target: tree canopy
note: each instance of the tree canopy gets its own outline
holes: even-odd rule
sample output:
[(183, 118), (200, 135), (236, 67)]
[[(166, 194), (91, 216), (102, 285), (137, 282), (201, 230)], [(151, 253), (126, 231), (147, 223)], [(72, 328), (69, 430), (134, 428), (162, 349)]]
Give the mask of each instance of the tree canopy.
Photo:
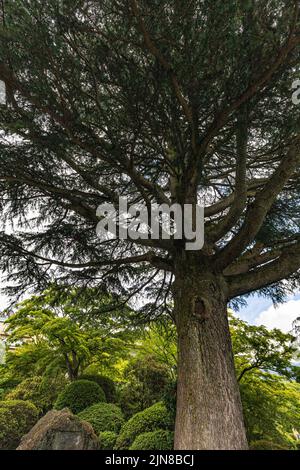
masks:
[(281, 330), (277, 329), (268, 330), (265, 326), (257, 326), (251, 325), (246, 322), (232, 316), (230, 321), (233, 349), (235, 356), (235, 362), (238, 375), (238, 381), (242, 380), (245, 374), (253, 370), (261, 370), (278, 373), (282, 375), (291, 376), (293, 372), (292, 360), (297, 350), (296, 343), (296, 338), (291, 334), (284, 334)]
[[(270, 284), (275, 298), (298, 281), (299, 255), (298, 231), (299, 227), (299, 114), (291, 100), (293, 81), (298, 78), (299, 38), (298, 2), (275, 1), (258, 3), (234, 1), (193, 1), (184, 6), (172, 0), (161, 2), (112, 1), (60, 2), (31, 0), (4, 3), (0, 53), (0, 78), (6, 84), (7, 104), (1, 107), (1, 185), (3, 220), (20, 220), (13, 233), (1, 232), (1, 258), (12, 280), (20, 279), (15, 292), (30, 285), (37, 286), (56, 276), (68, 277), (83, 282), (95, 280), (112, 283), (121, 290), (121, 282), (132, 278), (132, 293), (146, 285), (150, 296), (161, 306), (163, 294), (170, 293), (168, 273), (174, 272), (174, 255), (177, 249), (175, 240), (98, 240), (95, 234), (96, 208), (102, 202), (118, 203), (118, 196), (126, 196), (130, 202), (143, 201), (147, 204), (195, 201), (196, 195), (206, 197), (206, 244), (199, 254), (199, 263), (209, 263), (225, 277), (231, 298), (257, 290), (270, 293)], [(280, 280), (289, 278), (291, 283), (280, 284)]]
[[(99, 315), (102, 306), (108, 304), (108, 298), (97, 299), (92, 303), (93, 289), (82, 297), (76, 289), (61, 296), (54, 287), (39, 296), (33, 296), (19, 305), (16, 312), (6, 320), (8, 339), (8, 344), (14, 346), (14, 350), (7, 353), (7, 362), (9, 366), (21, 375), (34, 369), (36, 373), (51, 374), (59, 372), (66, 372), (71, 380), (76, 379), (88, 365), (97, 365), (101, 368), (112, 368), (121, 359), (126, 357), (128, 346), (132, 344), (136, 334), (134, 328), (126, 328), (126, 321), (123, 314), (122, 328), (120, 321), (112, 323), (112, 318)], [(127, 309), (129, 317), (132, 313)], [(85, 304), (89, 298), (89, 305)]]

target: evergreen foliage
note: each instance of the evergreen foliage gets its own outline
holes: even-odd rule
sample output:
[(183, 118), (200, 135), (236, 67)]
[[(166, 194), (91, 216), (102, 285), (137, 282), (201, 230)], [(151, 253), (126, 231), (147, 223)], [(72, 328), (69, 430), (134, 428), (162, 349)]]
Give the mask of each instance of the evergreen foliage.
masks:
[(171, 429), (174, 425), (165, 406), (161, 401), (144, 410), (134, 415), (121, 429), (120, 435), (118, 437), (115, 448), (118, 450), (129, 449), (137, 436), (146, 432), (151, 432), (160, 429)]
[(164, 450), (173, 450), (174, 433), (170, 431), (164, 430), (157, 430), (155, 431), (143, 433), (137, 436), (134, 441), (129, 450), (157, 450), (155, 451)]
[(114, 404), (108, 403), (98, 403), (85, 409), (78, 414), (79, 418), (90, 423), (92, 426), (96, 434), (107, 431), (113, 432), (117, 434), (119, 433), (120, 429), (124, 422), (124, 418), (122, 412), (120, 408)]
[(101, 450), (113, 450), (117, 438), (117, 434), (111, 431), (103, 431), (105, 432), (100, 432), (99, 437), (100, 442)]
[(103, 376), (99, 375), (93, 375), (85, 374), (80, 377), (80, 379), (82, 379), (96, 382), (102, 389), (104, 392), (106, 397), (106, 401), (109, 403), (114, 403), (116, 400), (117, 396), (117, 392), (115, 384), (113, 380), (108, 377)]
[(32, 402), (37, 408), (40, 414), (44, 414), (52, 408), (59, 394), (65, 387), (67, 383), (64, 377), (60, 376), (56, 378), (36, 376), (31, 376), (22, 381), (4, 397), (8, 400), (23, 400)]
[(86, 380), (77, 380), (68, 385), (59, 395), (55, 403), (55, 408), (59, 410), (64, 408), (68, 408), (75, 414), (79, 413), (92, 405), (97, 403), (106, 401), (105, 395), (102, 389), (94, 382)]
[(31, 402), (19, 400), (7, 400), (0, 402), (0, 449), (3, 450), (16, 449), (23, 435), (27, 433), (34, 425), (38, 419), (38, 410)]

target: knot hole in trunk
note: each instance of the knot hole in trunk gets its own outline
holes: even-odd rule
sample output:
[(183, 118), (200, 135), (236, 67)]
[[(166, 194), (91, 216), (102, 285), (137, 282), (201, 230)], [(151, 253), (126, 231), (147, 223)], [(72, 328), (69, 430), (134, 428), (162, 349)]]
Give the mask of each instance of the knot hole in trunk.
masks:
[(199, 321), (202, 323), (210, 318), (210, 308), (209, 303), (206, 299), (198, 297), (197, 296), (194, 300), (193, 316)]

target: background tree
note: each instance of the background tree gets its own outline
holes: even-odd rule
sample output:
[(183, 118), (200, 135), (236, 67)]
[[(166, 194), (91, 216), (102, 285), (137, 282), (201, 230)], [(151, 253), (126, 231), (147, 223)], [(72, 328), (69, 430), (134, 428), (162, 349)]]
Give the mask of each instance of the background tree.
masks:
[(273, 443), (281, 445), (291, 449), (296, 449), (299, 445), (299, 441), (295, 434), (299, 434), (300, 422), (300, 415), (299, 411), (300, 399), (300, 391), (299, 384), (286, 380), (286, 378), (275, 374), (262, 373), (261, 371), (253, 370), (250, 374), (245, 374), (244, 378), (240, 383), (240, 387), (248, 439), (251, 444), (257, 442), (266, 441), (270, 444), (265, 443), (265, 449), (272, 449), (271, 444)]
[[(172, 295), (179, 347), (177, 408), (175, 449), (246, 449), (247, 445), (238, 386), (235, 375), (227, 316), (227, 303), (257, 290), (278, 300), (299, 284), (300, 247), (299, 238), (299, 114), (292, 102), (292, 83), (298, 76), (299, 48), (299, 1), (273, 0), (262, 2), (194, 0), (188, 2), (147, 0), (59, 1), (18, 0), (3, 3), (0, 52), (0, 78), (6, 85), (7, 103), (0, 109), (1, 141), (0, 184), (3, 223), (15, 221), (14, 230), (2, 230), (0, 238), (2, 267), (13, 285), (12, 293), (18, 294), (30, 286), (39, 290), (53, 280), (111, 288), (126, 301), (147, 295), (147, 303), (139, 314), (150, 320), (166, 311)], [(118, 208), (119, 195), (128, 198), (129, 203), (188, 204), (195, 206), (200, 197), (205, 201), (206, 232), (204, 248), (199, 251), (185, 251), (185, 240), (161, 239), (98, 240), (95, 231), (97, 206), (106, 201)]]
[[(10, 369), (14, 369), (22, 375), (35, 370), (36, 374), (47, 374), (59, 371), (65, 371), (71, 381), (76, 380), (87, 366), (93, 364), (100, 364), (112, 367), (121, 358), (126, 357), (129, 345), (133, 340), (133, 335), (124, 330), (113, 328), (111, 317), (107, 321), (101, 317), (92, 318), (90, 313), (108, 303), (107, 299), (97, 298), (93, 306), (91, 300), (86, 308), (86, 296), (80, 296), (76, 288), (61, 296), (53, 287), (39, 296), (33, 296), (19, 305), (17, 311), (6, 320), (8, 336), (8, 344), (15, 345), (15, 349), (7, 353), (7, 363)], [(93, 292), (89, 291), (89, 300)]]
[(283, 333), (280, 329), (269, 330), (263, 326), (254, 326), (231, 315), (230, 320), (230, 328), (238, 380), (241, 381), (246, 373), (256, 369), (257, 370), (273, 372), (290, 377), (293, 375), (292, 364), (292, 360), (297, 349), (295, 344), (297, 339), (292, 335)]
[(177, 334), (175, 326), (169, 317), (162, 322), (161, 321), (153, 322), (144, 330), (139, 338), (137, 345), (137, 350), (139, 357), (152, 356), (154, 357), (156, 362), (161, 364), (167, 368), (170, 375), (174, 380), (177, 376)]
[[(251, 449), (296, 449), (299, 444), (300, 414), (300, 385), (294, 380), (296, 367), (292, 365), (294, 354), (294, 337), (276, 330), (268, 331), (263, 326), (254, 326), (229, 315), (235, 363), (240, 388), (247, 435)], [(103, 389), (108, 403), (116, 403), (122, 410), (127, 419), (151, 406), (163, 401), (174, 426), (176, 406), (176, 358), (177, 340), (174, 325), (164, 319), (163, 323), (157, 322), (135, 332), (134, 339), (131, 344), (119, 342), (119, 349), (105, 357), (105, 372), (109, 371), (113, 379), (99, 375), (99, 360), (103, 362), (103, 356), (96, 351), (96, 356), (91, 355), (87, 360), (87, 366), (79, 379), (90, 382), (95, 382)], [(8, 354), (8, 362), (0, 368), (0, 393), (5, 402), (12, 400), (30, 400), (38, 409), (40, 414), (44, 414), (55, 404), (59, 394), (70, 384), (66, 377), (67, 368), (55, 342), (46, 343), (36, 340), (36, 328), (28, 329), (28, 323), (36, 324), (36, 316), (29, 313), (25, 326), (27, 332), (24, 344)], [(57, 291), (52, 290), (42, 295), (40, 304), (45, 306), (45, 297), (57, 299)], [(113, 339), (116, 331), (123, 331), (124, 318), (120, 318), (120, 326), (115, 325), (111, 333)], [(99, 408), (102, 424), (107, 425), (105, 410)], [(156, 449), (170, 449), (163, 441), (159, 440)], [(75, 296), (68, 293), (69, 304), (76, 299), (80, 302), (77, 291)], [(66, 297), (61, 304), (58, 310), (66, 309)], [(65, 328), (62, 332), (69, 339), (69, 330)], [(73, 307), (72, 311), (78, 317), (80, 312)], [(80, 383), (77, 394), (82, 392)], [(15, 425), (12, 419), (10, 429)], [(91, 416), (95, 415), (92, 409)], [(58, 358), (57, 362), (52, 358)]]

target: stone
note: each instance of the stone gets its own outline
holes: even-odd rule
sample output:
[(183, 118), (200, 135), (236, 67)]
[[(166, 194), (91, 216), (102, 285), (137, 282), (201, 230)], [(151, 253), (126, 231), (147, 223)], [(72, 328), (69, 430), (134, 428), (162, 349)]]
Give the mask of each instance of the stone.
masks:
[(67, 409), (64, 409), (59, 411), (55, 410), (50, 411), (36, 423), (36, 425), (23, 437), (17, 450), (96, 450), (100, 448), (99, 441), (90, 424), (81, 420)]

